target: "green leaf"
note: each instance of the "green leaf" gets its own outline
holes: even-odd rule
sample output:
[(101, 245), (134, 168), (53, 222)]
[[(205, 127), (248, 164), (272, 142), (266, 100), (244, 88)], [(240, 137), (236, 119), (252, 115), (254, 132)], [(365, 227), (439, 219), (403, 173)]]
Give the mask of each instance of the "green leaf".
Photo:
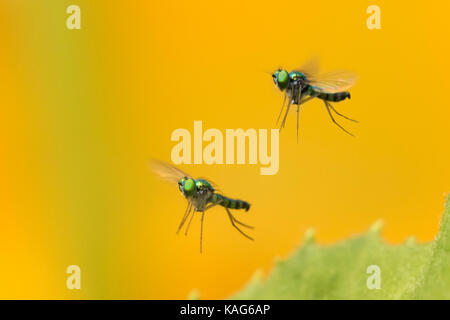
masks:
[[(260, 270), (242, 290), (231, 297), (233, 299), (450, 299), (450, 195), (447, 201), (438, 235), (434, 241), (424, 244), (418, 244), (412, 236), (401, 245), (390, 245), (384, 242), (379, 235), (383, 223), (379, 221), (372, 225), (367, 233), (341, 242), (331, 246), (325, 246), (317, 245), (314, 241), (314, 232), (310, 230), (305, 233), (304, 243), (285, 261), (277, 260), (272, 271), (266, 280), (262, 280), (262, 275)], [(373, 270), (368, 273), (368, 267), (374, 265), (379, 267), (380, 289), (369, 288), (367, 284), (368, 278), (374, 276)]]

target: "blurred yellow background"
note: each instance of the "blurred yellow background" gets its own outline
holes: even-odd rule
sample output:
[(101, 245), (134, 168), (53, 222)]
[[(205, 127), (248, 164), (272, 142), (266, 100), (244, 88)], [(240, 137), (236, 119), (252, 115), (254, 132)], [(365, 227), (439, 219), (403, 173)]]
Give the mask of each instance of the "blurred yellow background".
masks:
[[(448, 2), (431, 6), (428, 1), (397, 2), (389, 1), (223, 1), (22, 1), (3, 0), (0, 5), (1, 134), (0, 181), (0, 298), (185, 299), (192, 289), (198, 289), (202, 298), (225, 298), (243, 286), (258, 267), (268, 273), (275, 257), (286, 257), (298, 246), (306, 229), (314, 226), (318, 243), (329, 244), (364, 231), (377, 219), (384, 219), (383, 237), (390, 243), (400, 243), (413, 234), (420, 241), (430, 241), (436, 234), (443, 209), (444, 193), (450, 191), (449, 105), (446, 97), (450, 89)], [(172, 131), (180, 127), (193, 131), (193, 120), (202, 120), (204, 129), (273, 128), (283, 98), (268, 73), (281, 65), (289, 69), (299, 66), (312, 55), (320, 56), (323, 71), (345, 68), (357, 72), (361, 79), (351, 91), (352, 99), (335, 105), (339, 111), (360, 121), (360, 125), (340, 121), (358, 137), (347, 136), (332, 124), (320, 100), (309, 102), (301, 112), (300, 143), (296, 144), (295, 113), (290, 114), (286, 129), (280, 135), (280, 170), (276, 176), (261, 176), (255, 165), (187, 165), (180, 167), (195, 176), (205, 176), (217, 182), (226, 195), (247, 200), (253, 205), (249, 213), (235, 213), (243, 221), (255, 226), (255, 242), (249, 241), (233, 230), (222, 207), (211, 210), (205, 218), (204, 253), (199, 255), (199, 219), (195, 220), (188, 237), (174, 235), (186, 205), (176, 187), (161, 182), (147, 169), (150, 157), (170, 161)], [(82, 290), (66, 289), (66, 267), (73, 264), (81, 266)], [(72, 3), (81, 7), (81, 30), (66, 29), (66, 7)], [(381, 8), (381, 30), (366, 29), (366, 8), (373, 3)]]

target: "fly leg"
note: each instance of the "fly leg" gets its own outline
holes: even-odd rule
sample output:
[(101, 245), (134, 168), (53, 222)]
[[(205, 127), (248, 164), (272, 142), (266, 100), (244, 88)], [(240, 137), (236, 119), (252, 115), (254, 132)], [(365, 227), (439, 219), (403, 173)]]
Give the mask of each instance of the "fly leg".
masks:
[[(186, 237), (187, 236), (190, 225), (192, 220), (193, 220), (194, 214), (193, 212), (192, 214), (188, 224), (187, 228), (185, 232)], [(206, 207), (205, 208), (203, 212), (204, 212), (213, 207), (217, 205), (216, 203), (212, 203), (210, 204)]]
[(302, 98), (300, 94), (298, 98), (297, 111), (297, 144), (299, 141), (299, 119), (300, 105), (305, 103), (311, 100), (317, 96), (311, 96)]
[(329, 103), (329, 107), (338, 115), (348, 120), (358, 123), (358, 121), (350, 118), (340, 113), (330, 104)]
[(310, 96), (308, 97), (302, 98), (304, 99), (300, 101), (299, 105), (302, 104), (303, 104), (312, 99), (316, 97), (314, 96)]
[[(188, 231), (189, 229), (194, 216), (195, 212), (193, 212), (189, 221), (188, 225), (186, 229), (185, 234), (187, 237)], [(219, 204), (220, 203), (211, 203), (207, 206), (206, 206), (203, 212), (204, 212), (215, 206)]]
[(202, 253), (202, 245), (203, 229), (204, 213), (204, 211), (202, 211), (201, 221), (201, 225), (200, 240), (200, 253)]
[[(209, 205), (205, 207), (204, 211), (202, 213), (202, 218), (204, 213), (204, 212), (219, 204), (220, 203), (210, 203)], [(189, 228), (192, 220), (193, 220), (194, 214), (193, 212), (192, 214), (188, 224), (187, 228), (185, 232), (185, 235), (189, 234), (188, 233)]]
[(330, 112), (330, 107), (332, 108), (329, 102), (324, 100), (323, 100), (325, 104), (327, 110), (333, 122), (341, 129), (348, 134), (354, 137), (354, 135), (353, 134), (349, 132), (345, 129), (338, 123), (337, 123), (332, 115), (331, 110)]
[(204, 211), (206, 211), (215, 206), (221, 203), (210, 203), (209, 205), (205, 207)]
[[(231, 223), (234, 228), (235, 228), (243, 235), (247, 238), (251, 240), (255, 240), (254, 239), (243, 232), (240, 228), (236, 226), (235, 222), (236, 220), (229, 210), (228, 208), (225, 208), (229, 217)], [(242, 225), (244, 225), (240, 222), (236, 222), (238, 223)], [(251, 226), (246, 226), (249, 227)]]
[(299, 90), (297, 101), (297, 144), (299, 141), (299, 112), (301, 100), (301, 90)]
[[(284, 128), (287, 116), (289, 112), (290, 107), (292, 100), (292, 95), (290, 95), (287, 93), (286, 93), (288, 96), (289, 101), (288, 102), (287, 109), (285, 114), (281, 125), (280, 130), (283, 128)], [(288, 90), (287, 88), (286, 90)]]
[[(245, 227), (250, 229), (254, 229), (254, 227), (243, 223), (238, 220), (232, 215), (232, 217), (234, 221), (235, 222)], [(206, 211), (213, 207), (222, 203), (224, 201), (222, 201), (218, 203), (212, 203), (206, 207), (204, 211)]]
[(285, 91), (283, 102), (282, 107), (280, 111), (279, 116), (278, 116), (276, 124), (278, 124), (279, 121), (284, 108), (287, 96), (287, 94)]
[(235, 223), (236, 222), (238, 224), (242, 226), (250, 229), (254, 229), (254, 227), (243, 223), (235, 218), (233, 215), (232, 217)]
[(192, 212), (191, 217), (189, 221), (185, 232), (185, 236), (187, 236), (190, 226), (195, 214), (195, 212)]
[(297, 105), (297, 145), (299, 141), (299, 111), (300, 105)]
[(187, 208), (183, 217), (178, 228), (176, 233), (178, 234), (180, 230), (184, 224), (192, 208), (192, 205), (189, 201)]

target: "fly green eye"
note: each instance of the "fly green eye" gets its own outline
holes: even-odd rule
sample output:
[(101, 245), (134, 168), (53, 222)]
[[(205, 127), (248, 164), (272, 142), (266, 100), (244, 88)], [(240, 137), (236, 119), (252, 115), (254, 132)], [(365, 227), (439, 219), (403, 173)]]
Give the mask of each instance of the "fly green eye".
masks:
[(277, 82), (280, 89), (284, 89), (288, 87), (289, 79), (289, 75), (287, 71), (285, 70), (283, 70), (279, 72), (277, 78)]
[(186, 195), (192, 195), (194, 193), (195, 189), (195, 183), (193, 179), (187, 179), (184, 183), (184, 191)]

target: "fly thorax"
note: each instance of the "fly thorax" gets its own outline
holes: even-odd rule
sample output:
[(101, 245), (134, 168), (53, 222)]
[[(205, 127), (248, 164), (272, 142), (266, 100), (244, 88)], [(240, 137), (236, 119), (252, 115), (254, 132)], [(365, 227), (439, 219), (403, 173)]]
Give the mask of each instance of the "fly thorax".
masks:
[(210, 200), (213, 194), (210, 190), (205, 189), (203, 190), (197, 190), (195, 194), (191, 197), (190, 201), (194, 206), (196, 211), (203, 211)]

